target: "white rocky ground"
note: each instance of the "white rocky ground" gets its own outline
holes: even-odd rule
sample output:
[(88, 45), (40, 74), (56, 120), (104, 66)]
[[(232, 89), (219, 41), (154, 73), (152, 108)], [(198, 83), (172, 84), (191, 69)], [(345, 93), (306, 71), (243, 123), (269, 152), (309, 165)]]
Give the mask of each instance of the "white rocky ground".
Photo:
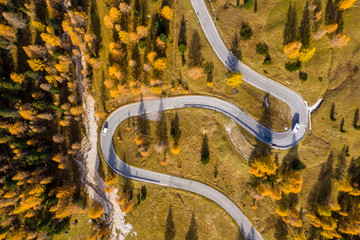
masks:
[[(104, 214), (108, 216), (106, 219), (110, 226), (112, 233), (112, 239), (124, 239), (131, 231), (132, 227), (129, 223), (125, 223), (125, 213), (123, 213), (118, 202), (118, 189), (114, 189), (111, 193), (106, 193), (104, 189), (106, 185), (103, 179), (99, 175), (98, 170), (99, 162), (99, 158), (97, 154), (97, 139), (98, 141), (97, 132), (98, 126), (95, 117), (95, 101), (89, 92), (85, 90), (81, 87), (82, 103), (83, 103), (84, 115), (83, 121), (86, 129), (86, 135), (82, 141), (82, 157), (84, 158), (77, 161), (81, 170), (82, 176), (82, 183), (85, 185), (89, 198), (101, 203), (104, 207)], [(86, 68), (84, 58), (82, 53), (82, 58), (75, 57), (76, 59), (78, 82), (81, 86), (83, 76), (82, 75), (81, 70)], [(136, 235), (136, 231), (131, 233)]]

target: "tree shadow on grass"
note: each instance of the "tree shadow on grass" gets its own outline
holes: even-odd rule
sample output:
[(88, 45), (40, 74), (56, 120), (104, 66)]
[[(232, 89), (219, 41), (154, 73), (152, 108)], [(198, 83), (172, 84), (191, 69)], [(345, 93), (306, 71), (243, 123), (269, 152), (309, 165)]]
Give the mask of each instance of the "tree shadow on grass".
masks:
[(333, 153), (331, 152), (326, 162), (325, 162), (321, 165), (321, 169), (316, 183), (310, 193), (308, 197), (308, 202), (310, 210), (314, 211), (318, 203), (319, 204), (323, 204), (327, 202), (331, 196), (333, 182), (332, 178), (333, 174), (333, 170), (334, 158)]
[(190, 225), (188, 231), (187, 231), (185, 239), (188, 240), (198, 240), (197, 225), (195, 218), (195, 214), (193, 212), (191, 219)]
[[(272, 138), (272, 134), (270, 130), (268, 129), (272, 127), (271, 117), (270, 106), (270, 102), (268, 102), (269, 96), (268, 92), (264, 98), (263, 104), (263, 108), (264, 110), (261, 118), (259, 121), (262, 125), (267, 127), (267, 129), (259, 128), (259, 133), (260, 137), (263, 137), (265, 141), (270, 142), (271, 142)], [(255, 147), (250, 156), (249, 163), (249, 164), (255, 159), (260, 156), (266, 155), (267, 154), (271, 154), (271, 146), (268, 144), (256, 138), (256, 142)]]
[(173, 218), (172, 209), (171, 205), (170, 205), (166, 221), (165, 239), (166, 240), (170, 240), (174, 239), (176, 234), (175, 225)]

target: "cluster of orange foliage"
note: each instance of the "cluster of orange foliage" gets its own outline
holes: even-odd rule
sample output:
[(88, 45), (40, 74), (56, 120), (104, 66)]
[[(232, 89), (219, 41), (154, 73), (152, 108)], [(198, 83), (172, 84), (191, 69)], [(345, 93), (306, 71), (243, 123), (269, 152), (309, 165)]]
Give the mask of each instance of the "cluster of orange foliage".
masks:
[(299, 57), (301, 46), (302, 48), (302, 43), (300, 42), (293, 42), (286, 45), (285, 45), (283, 50), (286, 56), (291, 59), (294, 59)]
[[(258, 183), (254, 190), (250, 194), (254, 200), (260, 200), (267, 196), (271, 199), (276, 201), (280, 201), (284, 195), (290, 194), (298, 194), (301, 190), (303, 181), (301, 176), (299, 172), (294, 170), (281, 171), (281, 173), (277, 173), (278, 166), (277, 166), (274, 158), (269, 154), (263, 154), (254, 159), (251, 163), (249, 167), (249, 173), (253, 174), (255, 177), (260, 178)], [(289, 224), (294, 227), (301, 228), (303, 224), (301, 219), (300, 219), (298, 210), (294, 206), (290, 208), (282, 206), (281, 204), (276, 206), (275, 212), (281, 217), (284, 222)], [(271, 180), (270, 184), (268, 180)], [(252, 205), (256, 207), (255, 204)]]
[(257, 177), (264, 178), (265, 178), (266, 180), (267, 176), (274, 175), (276, 171), (277, 167), (274, 159), (270, 154), (268, 154), (260, 156), (252, 162), (248, 170), (249, 170), (249, 172)]
[[(54, 165), (47, 160), (52, 159), (59, 163), (59, 168), (64, 169), (71, 165), (71, 155), (80, 150), (80, 144), (70, 144), (69, 133), (69, 127), (73, 120), (81, 120), (82, 108), (79, 95), (79, 84), (77, 76), (84, 77), (89, 73), (85, 70), (80, 72), (75, 66), (75, 59), (80, 59), (80, 67), (82, 54), (89, 56), (87, 60), (91, 61), (95, 52), (91, 49), (97, 38), (89, 31), (87, 15), (82, 7), (74, 6), (66, 12), (59, 1), (44, 0), (45, 16), (38, 16), (36, 9), (36, 1), (14, 1), (0, 0), (0, 4), (7, 5), (2, 15), (0, 26), (0, 36), (2, 43), (10, 44), (12, 49), (9, 53), (9, 59), (13, 59), (13, 71), (7, 79), (11, 88), (20, 93), (21, 99), (14, 99), (9, 110), (16, 112), (6, 119), (7, 131), (5, 131), (6, 138), (1, 137), (0, 152), (12, 162), (6, 171), (4, 164), (0, 172), (1, 179), (10, 179), (12, 187), (0, 189), (0, 210), (2, 214), (2, 228), (7, 229), (6, 233), (1, 233), (0, 239), (48, 239), (47, 233), (42, 230), (31, 232), (46, 218), (54, 218), (50, 220), (56, 225), (63, 219), (68, 219), (73, 213), (81, 213), (81, 209), (75, 204), (74, 195), (79, 193), (72, 183), (77, 181), (71, 168), (66, 171), (61, 171), (57, 169), (47, 170)], [(27, 39), (16, 39), (23, 34), (17, 34), (19, 29), (26, 28)], [(16, 52), (22, 51), (22, 47), (27, 57), (17, 56)], [(76, 134), (71, 133), (71, 141), (80, 140)], [(23, 46), (23, 43), (34, 42), (38, 45)], [(28, 62), (22, 66), (17, 65), (22, 61)], [(40, 38), (35, 41), (36, 35)], [(51, 172), (52, 176), (47, 175)]]
[(165, 19), (170, 20), (171, 20), (173, 15), (173, 11), (169, 6), (165, 6), (161, 9), (160, 13)]
[(340, 2), (339, 0), (338, 6), (340, 10), (345, 10), (353, 6), (353, 4), (357, 1), (355, 0), (341, 0)]
[(101, 203), (94, 201), (91, 206), (89, 211), (88, 215), (91, 219), (95, 219), (100, 218), (103, 214), (104, 212), (104, 208), (101, 204)]

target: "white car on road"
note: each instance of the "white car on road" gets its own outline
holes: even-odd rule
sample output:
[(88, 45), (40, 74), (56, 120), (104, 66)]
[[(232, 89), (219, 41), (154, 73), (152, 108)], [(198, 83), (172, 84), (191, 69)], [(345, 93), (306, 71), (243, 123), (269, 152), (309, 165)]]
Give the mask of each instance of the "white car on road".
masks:
[(298, 123), (296, 123), (293, 128), (292, 131), (293, 133), (297, 133), (300, 127), (300, 124)]
[(104, 127), (102, 133), (102, 135), (106, 135), (106, 133), (108, 129), (108, 122), (105, 122)]

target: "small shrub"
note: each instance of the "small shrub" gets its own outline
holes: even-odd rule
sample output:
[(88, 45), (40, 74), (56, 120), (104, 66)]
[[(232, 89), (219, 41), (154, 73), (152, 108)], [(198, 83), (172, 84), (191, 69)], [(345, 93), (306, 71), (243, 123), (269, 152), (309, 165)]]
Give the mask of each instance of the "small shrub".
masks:
[(256, 53), (261, 55), (265, 55), (269, 54), (268, 50), (268, 46), (264, 43), (258, 43), (256, 46)]
[(244, 8), (248, 10), (252, 8), (253, 6), (253, 0), (244, 0)]
[(301, 72), (300, 70), (299, 77), (301, 81), (306, 81), (308, 78), (308, 74), (304, 72)]
[(206, 157), (201, 157), (201, 163), (205, 165), (206, 164), (208, 164), (210, 160), (209, 156), (204, 156)]
[(59, 94), (61, 90), (60, 88), (55, 87), (51, 87), (50, 92), (55, 95), (55, 94)]
[(271, 65), (272, 64), (272, 60), (269, 54), (268, 53), (265, 57), (263, 64), (264, 65)]
[(138, 44), (138, 46), (140, 49), (144, 49), (147, 45), (145, 40), (140, 40)]
[(285, 65), (286, 70), (290, 72), (293, 72), (301, 69), (301, 62), (299, 61), (295, 62), (286, 62)]
[(169, 41), (169, 37), (165, 34), (161, 33), (163, 34), (160, 34), (160, 38), (163, 42), (167, 43)]
[(291, 163), (292, 170), (293, 169), (298, 171), (304, 169), (306, 167), (306, 163), (305, 165), (301, 160), (297, 159), (295, 161), (294, 159)]
[(64, 113), (65, 112), (60, 106), (52, 105), (50, 106), (55, 110), (60, 113)]
[(204, 69), (207, 74), (211, 74), (212, 73), (214, 69), (214, 65), (213, 62), (206, 62), (204, 66)]
[(319, 82), (322, 82), (323, 80), (323, 78), (322, 77), (318, 77)]
[(181, 43), (178, 47), (178, 49), (183, 55), (187, 49), (187, 46), (186, 45), (182, 43), (182, 45)]
[(252, 36), (252, 31), (249, 25), (245, 23), (242, 23), (242, 27), (240, 31), (240, 35), (243, 40), (249, 40)]
[(141, 199), (142, 201), (146, 200), (147, 195), (147, 191), (146, 186), (143, 185), (141, 188)]
[(44, 100), (37, 100), (39, 101), (34, 101), (32, 104), (34, 107), (35, 108), (41, 111), (51, 108), (51, 104), (48, 102)]

